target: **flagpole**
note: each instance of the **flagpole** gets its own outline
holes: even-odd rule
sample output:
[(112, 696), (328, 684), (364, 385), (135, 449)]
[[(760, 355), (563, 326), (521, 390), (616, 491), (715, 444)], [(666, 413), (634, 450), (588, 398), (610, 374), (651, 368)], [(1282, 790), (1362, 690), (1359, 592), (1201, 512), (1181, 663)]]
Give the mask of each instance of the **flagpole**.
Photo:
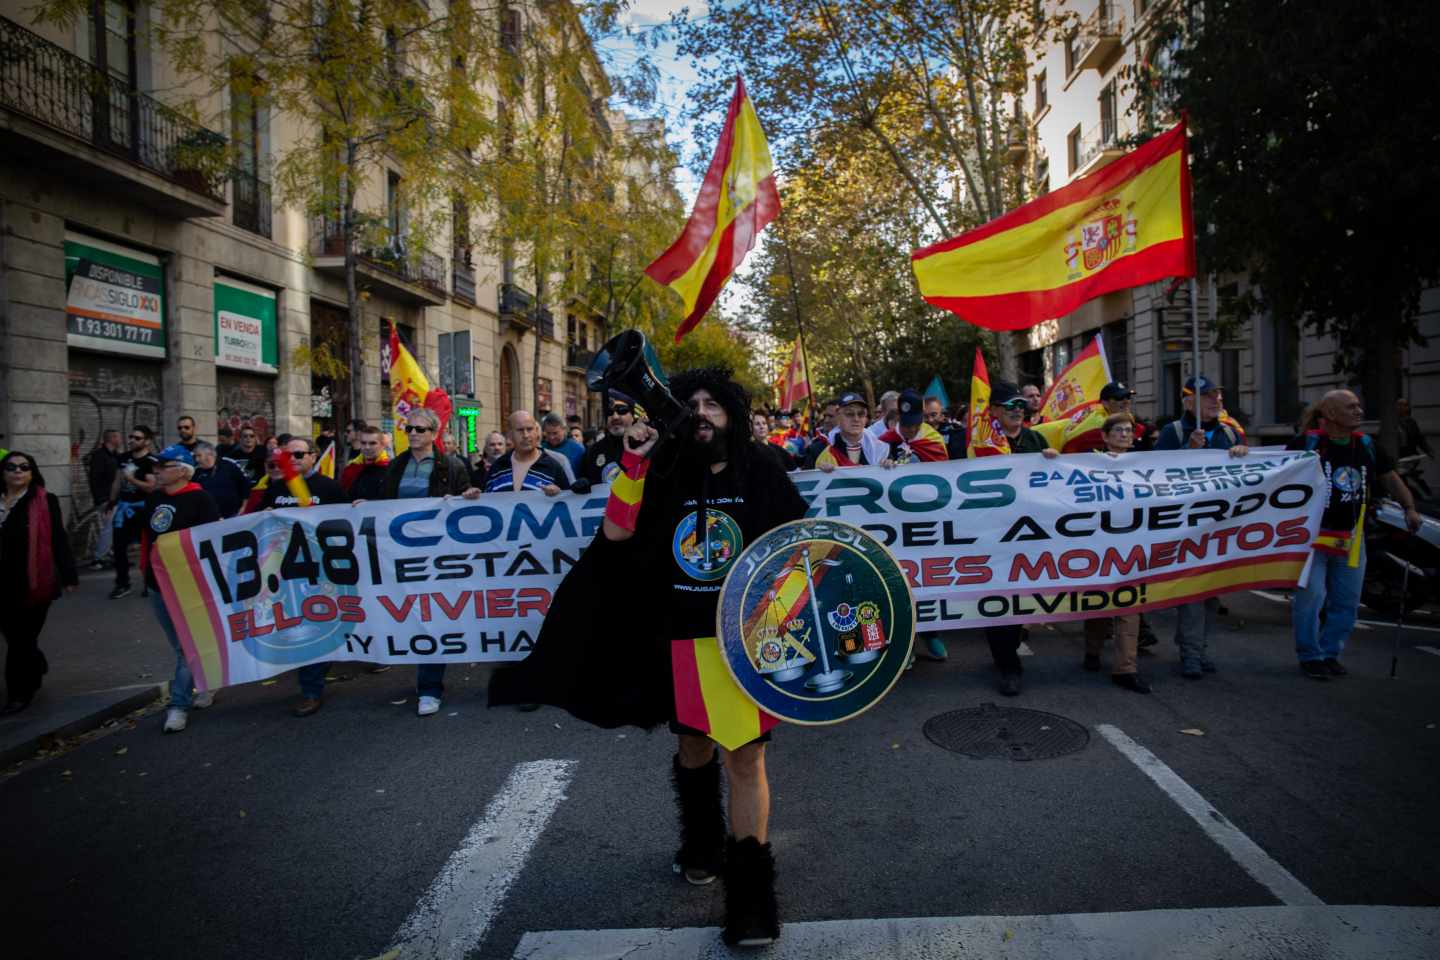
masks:
[[(1200, 330), (1198, 310), (1198, 286), (1195, 276), (1190, 277), (1190, 292), (1193, 347), (1193, 364), (1192, 377), (1197, 378), (1197, 386), (1196, 395), (1198, 399), (1198, 378), (1201, 374), (1200, 368), (1201, 362)], [(1200, 416), (1199, 400), (1195, 399), (1195, 415), (1198, 424)]]
[(808, 426), (813, 432), (816, 422), (814, 410), (815, 402), (813, 386), (810, 381), (809, 370), (808, 350), (805, 345), (803, 323), (798, 296), (798, 292), (791, 249), (786, 228), (786, 220), (782, 206), (777, 218), (784, 248), (792, 303), (792, 311), (796, 322), (797, 338), (804, 367), (809, 412), (808, 419)]

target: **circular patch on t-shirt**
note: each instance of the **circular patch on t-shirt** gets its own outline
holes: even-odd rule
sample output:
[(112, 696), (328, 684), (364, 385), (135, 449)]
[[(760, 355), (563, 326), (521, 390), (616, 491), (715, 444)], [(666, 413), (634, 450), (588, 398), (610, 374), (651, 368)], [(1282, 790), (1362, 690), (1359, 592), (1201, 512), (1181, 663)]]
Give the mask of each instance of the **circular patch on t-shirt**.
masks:
[(151, 530), (158, 534), (162, 534), (168, 531), (173, 524), (176, 511), (172, 504), (160, 504), (154, 510), (149, 521)]
[(1344, 494), (1350, 495), (1358, 491), (1363, 483), (1363, 474), (1359, 469), (1349, 466), (1342, 466), (1333, 470), (1332, 477), (1332, 485)]
[(672, 541), (672, 552), (676, 562), (693, 580), (714, 581), (724, 578), (743, 545), (743, 535), (736, 521), (728, 514), (711, 506), (706, 512), (707, 536), (697, 536), (696, 511), (685, 515), (677, 525)]

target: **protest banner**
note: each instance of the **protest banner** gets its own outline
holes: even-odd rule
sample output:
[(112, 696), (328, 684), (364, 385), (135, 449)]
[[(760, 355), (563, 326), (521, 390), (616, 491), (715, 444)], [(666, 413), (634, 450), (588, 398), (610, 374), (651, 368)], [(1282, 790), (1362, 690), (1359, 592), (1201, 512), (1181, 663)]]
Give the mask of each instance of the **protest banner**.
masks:
[[(842, 520), (866, 530), (893, 553), (915, 594), (918, 631), (1139, 613), (1232, 590), (1293, 586), (1305, 568), (1323, 504), (1325, 480), (1314, 455), (1279, 452), (1234, 459), (1221, 450), (1123, 454), (1084, 454), (1052, 459), (1029, 455), (791, 474), (796, 486), (812, 505), (807, 516)], [(387, 663), (514, 661), (529, 653), (559, 582), (600, 528), (609, 488), (599, 485), (586, 494), (500, 493), (477, 500), (427, 499), (268, 511), (168, 534), (158, 540), (160, 584), (200, 690), (259, 680), (308, 663), (339, 659)]]

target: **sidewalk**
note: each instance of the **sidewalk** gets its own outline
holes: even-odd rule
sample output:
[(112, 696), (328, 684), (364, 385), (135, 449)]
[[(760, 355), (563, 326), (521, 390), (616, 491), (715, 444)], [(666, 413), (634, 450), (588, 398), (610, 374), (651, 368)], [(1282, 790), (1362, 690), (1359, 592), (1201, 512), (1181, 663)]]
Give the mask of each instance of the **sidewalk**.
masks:
[(27, 711), (0, 719), (0, 766), (28, 758), (53, 738), (75, 736), (98, 726), (108, 719), (145, 705), (163, 693), (163, 686), (174, 673), (174, 656), (149, 607), (149, 601), (141, 596), (138, 570), (131, 574), (136, 585), (130, 597), (113, 601), (107, 598), (113, 584), (113, 571), (81, 572), (79, 589), (53, 604), (39, 643), (50, 665), (42, 687)]

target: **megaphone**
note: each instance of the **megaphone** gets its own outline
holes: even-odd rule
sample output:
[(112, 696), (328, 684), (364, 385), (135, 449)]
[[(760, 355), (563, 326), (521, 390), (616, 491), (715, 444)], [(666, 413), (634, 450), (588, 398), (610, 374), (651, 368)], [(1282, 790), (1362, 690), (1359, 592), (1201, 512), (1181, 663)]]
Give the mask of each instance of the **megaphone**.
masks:
[(614, 391), (624, 394), (644, 409), (650, 423), (662, 436), (673, 433), (691, 417), (689, 406), (677, 400), (671, 392), (662, 367), (652, 346), (641, 331), (630, 329), (619, 334), (604, 344), (596, 354), (586, 373), (587, 386), (592, 391)]

